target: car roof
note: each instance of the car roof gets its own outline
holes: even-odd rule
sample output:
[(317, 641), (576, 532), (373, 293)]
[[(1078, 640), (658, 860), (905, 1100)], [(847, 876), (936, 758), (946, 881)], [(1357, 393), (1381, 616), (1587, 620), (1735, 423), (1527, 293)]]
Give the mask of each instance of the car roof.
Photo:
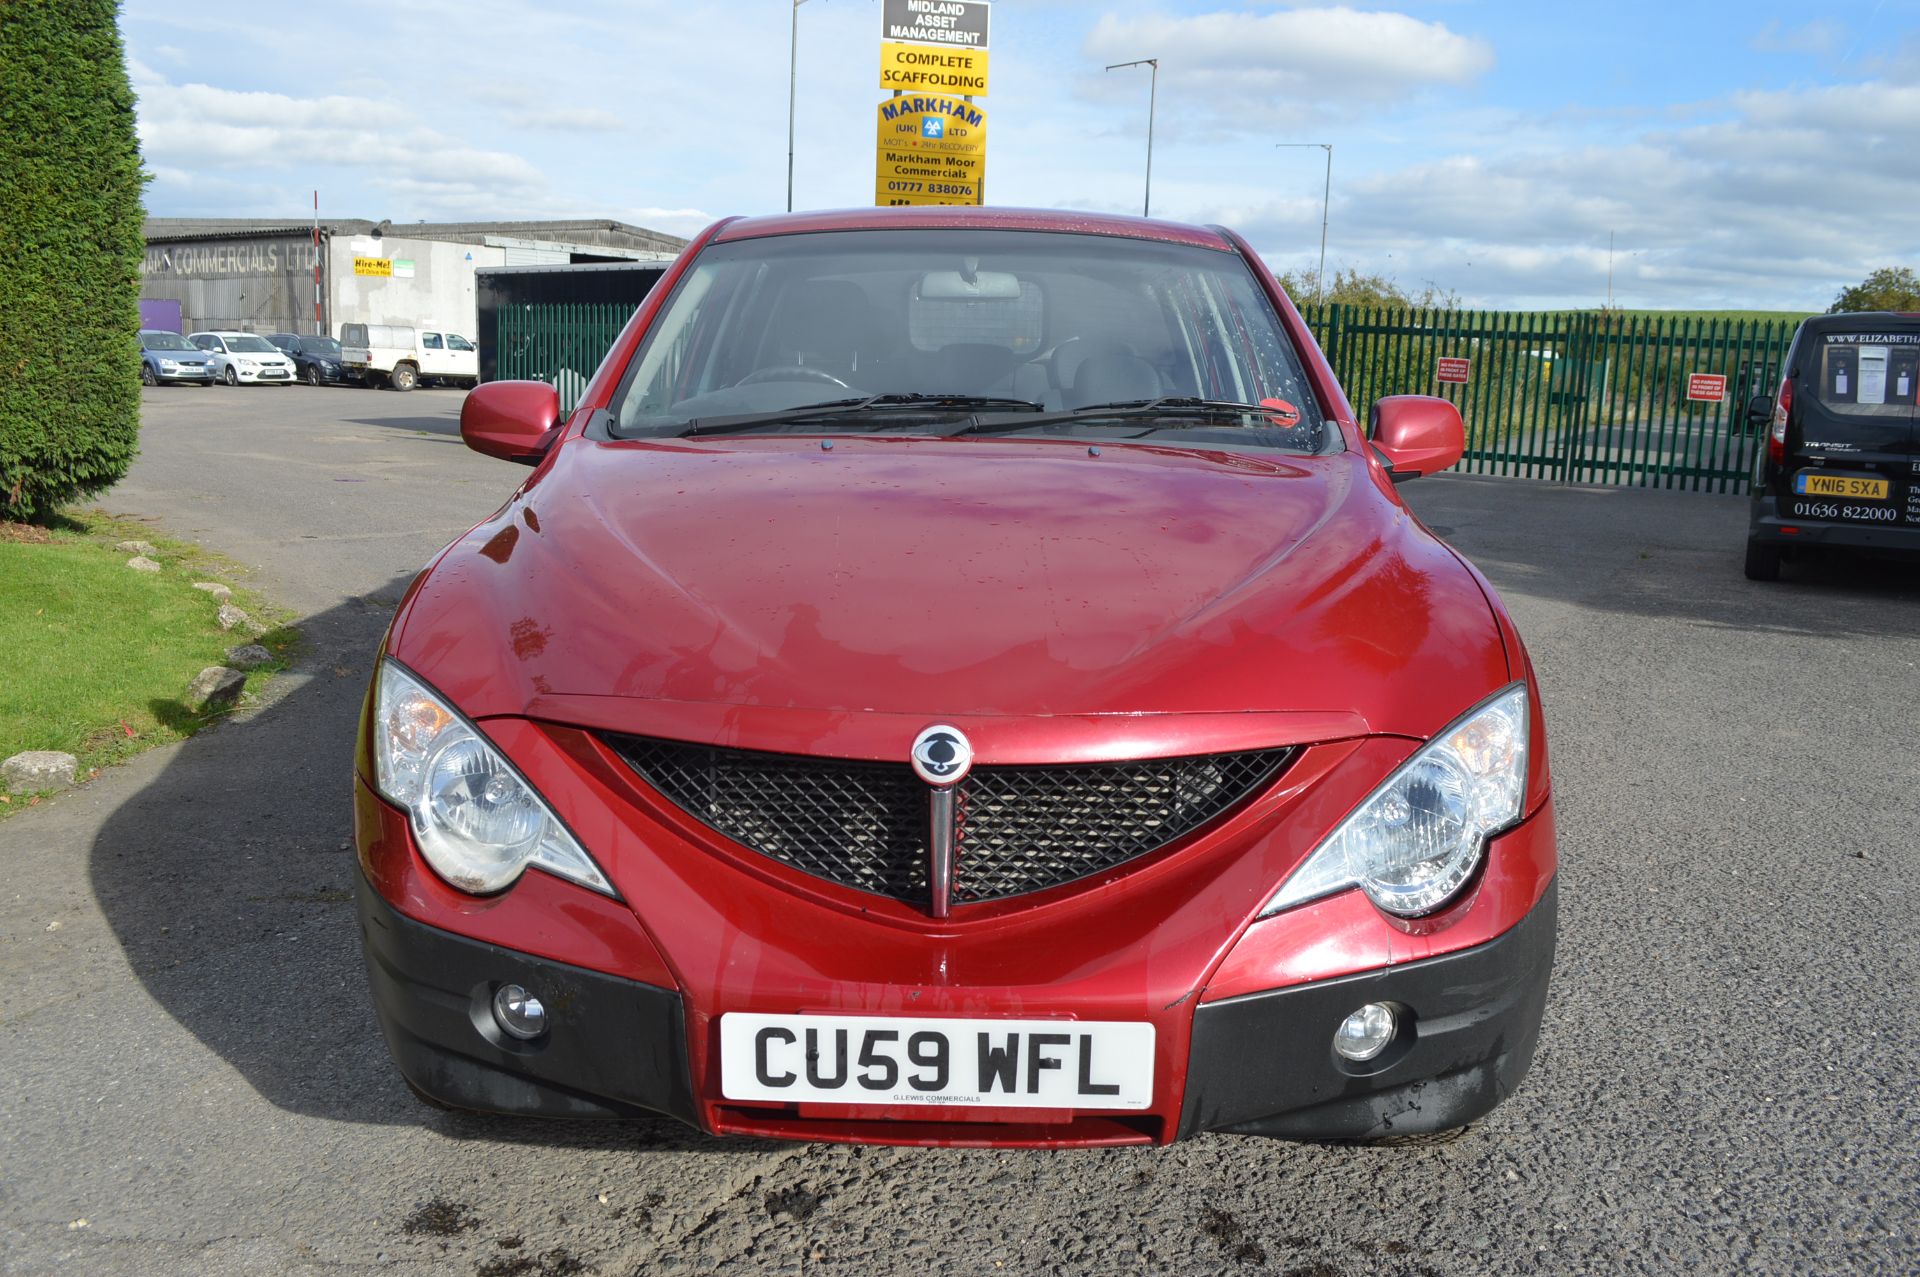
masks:
[(997, 229), (1094, 234), (1192, 245), (1231, 252), (1234, 247), (1218, 229), (1174, 222), (1077, 210), (954, 206), (930, 206), (899, 208), (855, 208), (747, 217), (724, 222), (713, 238), (715, 242), (829, 231), (909, 229)]
[(1813, 316), (1803, 321), (1803, 327), (1821, 329), (1836, 328), (1871, 329), (1877, 326), (1887, 326), (1910, 327), (1920, 320), (1920, 312), (1899, 312), (1876, 311), (1872, 312), (1842, 312)]

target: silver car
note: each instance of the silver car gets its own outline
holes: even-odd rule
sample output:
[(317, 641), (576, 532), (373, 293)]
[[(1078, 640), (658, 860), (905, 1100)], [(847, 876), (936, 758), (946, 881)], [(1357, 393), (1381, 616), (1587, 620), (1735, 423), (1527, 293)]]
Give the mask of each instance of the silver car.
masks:
[(294, 361), (260, 335), (235, 331), (206, 331), (190, 334), (188, 340), (209, 355), (215, 376), (229, 386), (244, 384), (292, 384), (295, 378)]
[(215, 376), (209, 354), (174, 331), (162, 330), (141, 330), (139, 334), (142, 354), (141, 382), (149, 386), (177, 382), (211, 384)]

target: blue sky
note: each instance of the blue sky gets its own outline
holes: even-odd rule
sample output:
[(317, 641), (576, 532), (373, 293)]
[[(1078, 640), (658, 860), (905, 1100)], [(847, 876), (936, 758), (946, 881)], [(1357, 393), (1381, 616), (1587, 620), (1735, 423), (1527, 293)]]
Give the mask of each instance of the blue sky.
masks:
[[(1585, 307), (1605, 301), (1610, 231), (1617, 305), (1824, 309), (1838, 289), (1882, 265), (1920, 266), (1920, 0), (1564, 5), (1455, 0), (1369, 6), (1001, 0), (994, 6), (988, 202), (1139, 212), (1145, 156), (1147, 70), (1102, 71), (1105, 63), (1159, 56), (1153, 214), (1241, 228), (1277, 269), (1311, 271), (1318, 257), (1324, 154), (1274, 142), (1334, 144), (1328, 262), (1451, 293), (1470, 306)], [(605, 216), (687, 235), (719, 215), (785, 207), (789, 16), (788, 0), (517, 4), (496, 0), (406, 0), (250, 9), (246, 21), (215, 21), (176, 0), (126, 0), (123, 19), (156, 215), (303, 216), (317, 187), (324, 215), (395, 220)], [(800, 10), (795, 205), (806, 209), (871, 203), (880, 0), (808, 0)]]

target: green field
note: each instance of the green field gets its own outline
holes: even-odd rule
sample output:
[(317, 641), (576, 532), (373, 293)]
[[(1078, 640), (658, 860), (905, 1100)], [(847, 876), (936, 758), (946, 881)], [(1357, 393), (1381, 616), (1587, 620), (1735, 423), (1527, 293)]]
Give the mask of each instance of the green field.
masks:
[[(181, 738), (204, 726), (206, 719), (189, 711), (181, 700), (190, 679), (204, 667), (223, 664), (226, 647), (256, 641), (283, 658), (295, 642), (293, 631), (275, 626), (279, 618), (262, 600), (235, 584), (233, 568), (187, 543), (167, 539), (143, 525), (94, 512), (63, 517), (51, 530), (16, 524), (0, 525), (0, 650), (7, 654), (4, 678), (0, 676), (0, 759), (24, 750), (58, 750), (78, 756), (80, 776), (158, 743)], [(271, 629), (258, 640), (240, 630), (222, 632), (216, 624), (217, 600), (190, 585), (193, 581), (220, 580), (234, 589), (234, 603)], [(120, 540), (144, 540), (155, 546), (163, 571), (145, 574), (126, 567), (130, 555), (112, 548)], [(250, 673), (250, 685), (280, 666), (279, 660)], [(24, 805), (18, 797), (0, 809)]]

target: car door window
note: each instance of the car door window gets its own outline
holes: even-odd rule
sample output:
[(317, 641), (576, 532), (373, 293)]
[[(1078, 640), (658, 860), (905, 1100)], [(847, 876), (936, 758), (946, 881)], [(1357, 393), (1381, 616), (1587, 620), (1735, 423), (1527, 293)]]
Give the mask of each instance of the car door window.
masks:
[(470, 351), (474, 349), (473, 345), (461, 335), (448, 333), (446, 339), (448, 348), (457, 351)]
[(437, 351), (443, 348), (440, 333), (422, 333), (422, 344), (424, 349)]

